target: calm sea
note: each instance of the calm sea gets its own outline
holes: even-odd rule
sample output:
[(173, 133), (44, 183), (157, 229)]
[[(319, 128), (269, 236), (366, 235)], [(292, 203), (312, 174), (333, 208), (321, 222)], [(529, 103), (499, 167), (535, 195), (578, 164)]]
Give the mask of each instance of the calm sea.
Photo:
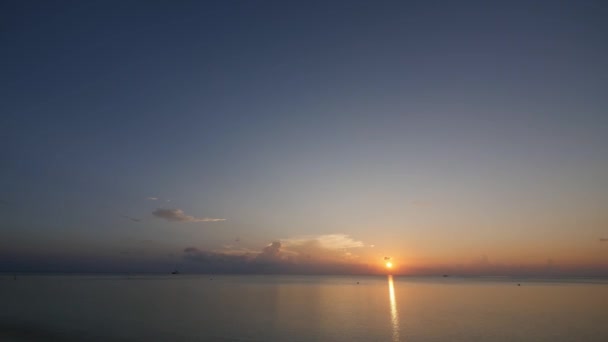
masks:
[(314, 276), (206, 276), (199, 275), (155, 276), (48, 276), (21, 275), (14, 281), (12, 275), (0, 275), (0, 341), (371, 341), (552, 341), (608, 341), (608, 282), (604, 280), (564, 279), (540, 280), (501, 278), (445, 278)]

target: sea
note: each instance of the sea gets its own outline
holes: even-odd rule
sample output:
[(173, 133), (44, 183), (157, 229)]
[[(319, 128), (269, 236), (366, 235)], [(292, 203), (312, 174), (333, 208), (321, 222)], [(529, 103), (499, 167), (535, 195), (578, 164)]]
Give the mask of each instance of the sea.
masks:
[(0, 341), (362, 341), (454, 342), (495, 341), (608, 342), (608, 281), (604, 279), (541, 279), (498, 277), (464, 277), (352, 276), (238, 275), (24, 275), (1, 274), (0, 279)]

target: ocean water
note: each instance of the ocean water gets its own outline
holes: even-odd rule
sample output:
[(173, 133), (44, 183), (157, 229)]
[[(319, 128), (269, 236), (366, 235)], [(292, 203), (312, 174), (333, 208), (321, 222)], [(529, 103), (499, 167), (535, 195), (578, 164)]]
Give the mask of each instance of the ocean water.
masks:
[(466, 278), (367, 276), (256, 276), (180, 275), (175, 276), (21, 275), (14, 281), (12, 275), (0, 275), (0, 341), (371, 341), (552, 341), (608, 341), (608, 282), (604, 280), (564, 279), (541, 280), (498, 278)]

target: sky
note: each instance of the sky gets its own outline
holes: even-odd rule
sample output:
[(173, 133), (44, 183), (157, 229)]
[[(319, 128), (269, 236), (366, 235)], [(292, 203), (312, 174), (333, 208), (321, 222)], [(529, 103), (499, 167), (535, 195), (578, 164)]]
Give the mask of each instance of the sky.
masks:
[[(0, 272), (170, 272), (243, 273), (416, 274), (545, 275), (608, 275), (608, 16), (608, 5), (603, 1), (1, 1), (0, 16)], [(384, 268), (389, 259), (394, 269)]]

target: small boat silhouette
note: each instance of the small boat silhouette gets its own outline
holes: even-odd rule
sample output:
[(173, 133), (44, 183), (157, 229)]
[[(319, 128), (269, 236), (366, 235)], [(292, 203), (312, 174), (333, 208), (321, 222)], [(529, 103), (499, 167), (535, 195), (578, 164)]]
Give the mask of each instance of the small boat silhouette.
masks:
[(178, 264), (176, 264), (173, 271), (170, 273), (173, 275), (177, 275), (181, 272), (178, 271)]

